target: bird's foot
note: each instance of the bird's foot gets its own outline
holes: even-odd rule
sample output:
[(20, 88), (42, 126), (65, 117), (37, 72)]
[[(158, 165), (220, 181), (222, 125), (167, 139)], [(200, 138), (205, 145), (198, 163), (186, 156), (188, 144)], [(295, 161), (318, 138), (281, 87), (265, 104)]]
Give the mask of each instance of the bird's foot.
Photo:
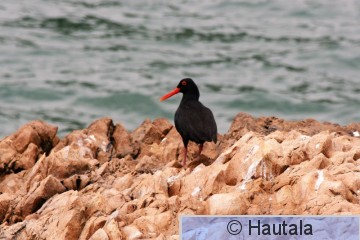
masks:
[(186, 166), (186, 161), (183, 161), (182, 164), (185, 168)]

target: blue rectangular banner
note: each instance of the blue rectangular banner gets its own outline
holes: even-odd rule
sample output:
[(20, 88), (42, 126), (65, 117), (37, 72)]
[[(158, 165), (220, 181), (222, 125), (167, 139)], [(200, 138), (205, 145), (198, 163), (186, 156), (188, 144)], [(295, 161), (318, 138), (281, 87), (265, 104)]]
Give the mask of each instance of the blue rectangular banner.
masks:
[(359, 240), (359, 217), (353, 216), (182, 216), (180, 226), (181, 239), (185, 240), (238, 239), (264, 239), (268, 240), (275, 239), (279, 240), (286, 239), (304, 239), (308, 240), (329, 239), (334, 239)]

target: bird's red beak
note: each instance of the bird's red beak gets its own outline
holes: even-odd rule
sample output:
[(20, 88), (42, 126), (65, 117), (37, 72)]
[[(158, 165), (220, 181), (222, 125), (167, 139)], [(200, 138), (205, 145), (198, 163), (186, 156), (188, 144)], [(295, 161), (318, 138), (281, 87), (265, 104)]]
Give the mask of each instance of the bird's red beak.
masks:
[(180, 88), (176, 88), (174, 89), (160, 98), (160, 101), (163, 101), (180, 92)]

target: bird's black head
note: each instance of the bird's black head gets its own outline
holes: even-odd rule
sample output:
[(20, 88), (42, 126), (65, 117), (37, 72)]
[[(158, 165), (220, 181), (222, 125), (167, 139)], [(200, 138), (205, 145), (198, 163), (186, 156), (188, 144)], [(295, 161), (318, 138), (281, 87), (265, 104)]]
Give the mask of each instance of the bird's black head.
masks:
[(183, 100), (184, 99), (193, 99), (198, 100), (200, 95), (199, 92), (198, 88), (194, 81), (190, 78), (185, 78), (181, 80), (176, 88), (167, 94), (160, 98), (161, 102), (162, 101), (180, 92), (182, 92), (184, 96)]
[(181, 80), (178, 85), (177, 88), (181, 89), (180, 90), (183, 94), (192, 93), (199, 93), (198, 87), (197, 86), (194, 81), (190, 78), (185, 78)]

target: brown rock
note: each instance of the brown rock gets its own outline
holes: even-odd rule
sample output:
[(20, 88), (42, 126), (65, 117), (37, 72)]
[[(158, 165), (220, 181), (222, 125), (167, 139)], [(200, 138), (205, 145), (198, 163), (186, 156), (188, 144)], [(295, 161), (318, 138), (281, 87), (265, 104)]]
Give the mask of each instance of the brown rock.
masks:
[(85, 172), (91, 168), (91, 166), (88, 158), (84, 157), (86, 153), (86, 148), (66, 148), (66, 147), (60, 151), (53, 154), (46, 158), (43, 163), (43, 167), (47, 170), (47, 174), (51, 174), (56, 177), (61, 179), (62, 178), (66, 178), (71, 176), (74, 174), (80, 174)]
[(208, 213), (206, 214), (215, 215), (242, 215), (246, 214), (249, 204), (247, 200), (243, 195), (242, 193), (238, 192), (231, 192), (233, 193), (229, 193), (217, 194), (213, 195), (207, 200), (208, 206)]
[(139, 199), (145, 196), (150, 196), (154, 194), (161, 194), (167, 196), (168, 194), (168, 188), (166, 179), (161, 178), (161, 173), (159, 172), (158, 174), (154, 175), (147, 174), (143, 174), (140, 178), (137, 184), (138, 185), (135, 185), (131, 191), (131, 196), (134, 198)]
[(12, 171), (13, 162), (12, 164), (12, 162), (17, 156), (18, 155), (15, 149), (12, 145), (12, 141), (8, 139), (3, 139), (5, 140), (0, 141), (0, 171), (1, 175)]
[(154, 126), (161, 132), (163, 136), (167, 135), (169, 132), (173, 127), (173, 126), (167, 119), (163, 118), (158, 118), (153, 121)]
[(342, 127), (337, 124), (332, 124), (327, 122), (321, 123), (313, 119), (306, 119), (302, 121), (286, 121), (282, 119), (274, 117), (265, 117), (255, 118), (248, 114), (244, 113), (239, 113), (234, 119), (230, 128), (227, 134), (226, 138), (233, 138), (237, 140), (241, 138), (245, 134), (250, 131), (259, 133), (263, 135), (267, 135), (277, 130), (280, 131), (289, 132), (295, 130), (302, 134), (311, 136), (321, 132), (327, 130), (331, 132), (337, 132), (348, 135), (353, 133), (355, 131), (360, 131), (360, 126), (355, 124), (351, 124), (347, 127)]
[(1, 181), (0, 188), (0, 195), (1, 193), (20, 194), (25, 194), (26, 192), (27, 191), (23, 191), (21, 192), (20, 186), (22, 185), (24, 180), (25, 172), (19, 172), (21, 173), (14, 174), (10, 174), (0, 177), (0, 183)]
[[(25, 239), (29, 239), (30, 236), (34, 238), (49, 239), (78, 239), (78, 238), (85, 223), (85, 217), (82, 203), (76, 201), (78, 198), (78, 193), (69, 190), (68, 192), (55, 196), (47, 201), (37, 213), (28, 217), (25, 227), (20, 230), (17, 234), (21, 234), (24, 235)], [(5, 229), (5, 232), (10, 230), (12, 229)]]
[(246, 178), (250, 178), (256, 173), (256, 169), (259, 167), (264, 155), (264, 141), (257, 137), (253, 133), (249, 133), (241, 138), (234, 148), (230, 154), (231, 159), (228, 164), (224, 174), (226, 177), (225, 181), (227, 185), (235, 185)]
[(111, 220), (105, 224), (104, 228), (103, 228), (107, 234), (110, 240), (112, 240), (123, 239), (124, 237), (119, 228), (118, 223), (113, 219)]
[(110, 239), (105, 230), (103, 229), (98, 229), (90, 238), (89, 240), (108, 240)]
[(0, 141), (0, 202), (1, 238), (36, 239), (134, 239), (142, 238), (161, 239), (178, 239), (179, 216), (183, 214), (193, 215), (212, 214), (360, 214), (359, 200), (360, 186), (360, 137), (356, 137), (360, 129), (360, 123), (344, 126), (307, 119), (302, 121), (288, 121), (273, 117), (255, 118), (246, 114), (238, 114), (226, 136), (219, 135), (218, 144), (206, 143), (202, 154), (198, 157), (198, 145), (191, 142), (188, 151), (189, 165), (185, 168), (179, 164), (183, 157), (183, 146), (181, 137), (173, 126), (165, 119), (147, 120), (130, 134), (120, 124), (114, 125), (110, 118), (99, 119), (85, 129), (72, 132), (52, 148), (57, 141), (56, 129), (41, 122), (27, 124), (16, 133)]
[(179, 215), (183, 214), (184, 215), (202, 215), (207, 214), (207, 203), (204, 201), (190, 195), (191, 196), (187, 195), (180, 198), (180, 208), (178, 214)]
[(23, 153), (29, 144), (32, 143), (36, 145), (40, 145), (41, 140), (39, 135), (38, 134), (31, 126), (28, 125), (26, 126), (20, 130), (18, 135), (16, 135), (15, 140), (14, 138), (13, 144), (17, 152), (22, 153)]
[(79, 240), (85, 240), (90, 238), (96, 231), (104, 226), (106, 222), (107, 218), (108, 217), (102, 216), (93, 216), (87, 221), (83, 229), (79, 238)]
[(97, 135), (96, 137), (100, 138), (103, 140), (107, 140), (113, 134), (114, 128), (115, 127), (113, 123), (112, 119), (108, 118), (105, 117), (97, 120), (90, 124), (87, 129), (87, 134), (90, 135)]
[(163, 163), (167, 163), (173, 160), (180, 161), (182, 161), (183, 157), (183, 145), (182, 140), (180, 135), (176, 130), (175, 128), (172, 128), (167, 134), (166, 136), (162, 138), (161, 142), (158, 144), (152, 144), (149, 150), (148, 155), (153, 155)]
[(80, 190), (87, 186), (90, 182), (90, 180), (89, 176), (85, 175), (86, 174), (80, 175), (75, 174), (68, 178), (62, 181), (62, 182), (64, 186), (67, 190)]
[(4, 222), (3, 221), (5, 218), (6, 214), (9, 210), (11, 203), (14, 199), (15, 197), (16, 196), (11, 194), (5, 193), (1, 194), (0, 195), (0, 222)]
[(162, 167), (159, 160), (154, 156), (150, 157), (147, 155), (145, 155), (138, 160), (138, 164), (136, 165), (135, 170), (136, 171), (139, 173), (152, 173), (161, 168), (163, 168)]
[(332, 145), (332, 138), (329, 133), (330, 132), (323, 132), (313, 136), (307, 144), (306, 147), (306, 152), (310, 159), (319, 154), (319, 153), (323, 153), (327, 158), (328, 156), (329, 158)]
[(115, 126), (113, 124), (112, 120), (108, 118), (103, 118), (93, 122), (88, 128), (81, 131), (75, 131), (66, 136), (54, 149), (55, 152), (62, 150), (66, 157), (67, 153), (69, 153), (69, 158), (73, 155), (88, 158), (95, 158), (101, 163), (108, 162), (111, 158), (111, 146)]
[(134, 182), (133, 176), (130, 174), (126, 174), (125, 176), (119, 177), (115, 179), (112, 185), (113, 187), (114, 188), (120, 192), (121, 192), (126, 189), (130, 188), (131, 186)]
[(221, 164), (213, 164), (207, 167), (201, 164), (194, 169), (190, 174), (181, 178), (181, 182), (180, 195), (189, 195), (196, 198), (200, 200), (204, 200), (210, 195), (218, 192), (222, 189), (225, 184), (224, 166)]
[(131, 136), (124, 127), (120, 124), (116, 124), (115, 127), (114, 134), (113, 132), (113, 137), (115, 142), (116, 156), (119, 158), (125, 157), (125, 156), (130, 154), (134, 155), (136, 154), (135, 149), (133, 149)]
[(24, 217), (38, 210), (43, 204), (48, 199), (54, 195), (66, 191), (65, 187), (61, 184), (59, 180), (50, 175), (38, 184), (32, 187), (27, 195), (23, 197), (23, 200), (19, 202), (19, 203), (15, 209), (15, 214), (19, 216)]
[(15, 162), (14, 166), (14, 170), (17, 171), (20, 169), (30, 169), (35, 163), (39, 154), (40, 153), (38, 148), (35, 144), (31, 143), (30, 143), (24, 152), (20, 157), (20, 159)]
[(160, 143), (163, 134), (162, 133), (160, 129), (156, 126), (148, 119), (147, 119), (136, 129), (131, 133), (133, 141), (141, 142), (145, 144), (149, 145), (155, 142), (156, 143)]
[(140, 231), (135, 225), (127, 225), (129, 226), (125, 226), (122, 230), (125, 234), (127, 238), (127, 239), (131, 240), (133, 239), (137, 239), (141, 238), (143, 234)]
[(153, 215), (143, 216), (135, 220), (133, 224), (137, 227), (142, 234), (143, 237), (154, 237), (158, 236), (161, 232), (165, 232), (171, 224), (172, 220), (172, 213), (168, 211), (159, 214)]
[(52, 149), (60, 140), (56, 137), (57, 127), (48, 124), (42, 121), (37, 120), (29, 123), (20, 128), (17, 132), (11, 135), (0, 141), (0, 172), (6, 173), (11, 172), (18, 172), (23, 170), (30, 169), (35, 163), (37, 159), (39, 154), (44, 153), (49, 154)]

